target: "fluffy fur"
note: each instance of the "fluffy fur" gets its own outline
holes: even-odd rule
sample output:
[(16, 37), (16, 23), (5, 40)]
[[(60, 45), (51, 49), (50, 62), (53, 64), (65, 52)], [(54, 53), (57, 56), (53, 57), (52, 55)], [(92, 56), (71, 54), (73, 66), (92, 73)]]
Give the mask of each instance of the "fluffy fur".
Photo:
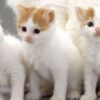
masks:
[(85, 67), (84, 79), (85, 81), (85, 93), (82, 97), (81, 100), (96, 100), (96, 92), (95, 94), (96, 89), (97, 81), (100, 74), (100, 70), (99, 65), (100, 67), (100, 60), (99, 62), (100, 58), (100, 24), (99, 19), (100, 21), (100, 16), (99, 12), (100, 8), (99, 7), (95, 8), (88, 8), (86, 9), (78, 7), (77, 6), (76, 11), (77, 17), (80, 24), (81, 35), (82, 34), (84, 36), (86, 41), (84, 53)]
[(9, 92), (11, 93), (10, 100), (23, 100), (24, 95), (24, 91), (25, 77), (25, 69), (22, 63), (21, 62), (21, 57), (19, 56), (20, 54), (19, 55), (18, 51), (20, 52), (19, 48), (20, 46), (20, 41), (14, 37), (12, 36), (7, 36), (5, 35), (2, 27), (0, 25), (0, 100), (4, 100), (3, 95), (3, 93), (9, 93)]
[[(31, 74), (30, 77), (31, 96), (35, 99), (39, 99), (40, 95), (41, 96), (39, 88), (40, 87), (39, 76), (47, 80), (52, 84), (54, 84), (53, 96), (52, 96), (51, 100), (65, 100), (66, 98), (66, 92), (67, 94), (68, 99), (72, 100), (77, 99), (80, 97), (80, 93), (82, 82), (83, 65), (81, 57), (77, 49), (74, 45), (71, 38), (68, 33), (67, 33), (63, 30), (57, 25), (56, 24), (55, 18), (55, 14), (53, 10), (43, 8), (27, 7), (20, 5), (18, 7), (19, 14), (18, 12), (17, 19), (17, 23), (19, 34), (20, 38), (21, 37), (25, 44), (27, 53), (30, 56), (26, 58), (30, 59), (29, 60), (29, 62), (33, 67), (32, 66), (33, 71), (29, 74)], [(34, 30), (38, 30), (38, 32), (36, 31)], [(24, 14), (24, 18), (23, 16)]]

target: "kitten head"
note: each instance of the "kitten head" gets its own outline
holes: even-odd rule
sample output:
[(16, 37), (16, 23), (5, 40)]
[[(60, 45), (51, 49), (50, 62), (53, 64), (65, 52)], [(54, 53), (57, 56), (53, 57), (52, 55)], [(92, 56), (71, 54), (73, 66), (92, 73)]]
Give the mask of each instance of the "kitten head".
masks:
[(98, 38), (100, 37), (100, 15), (98, 13), (100, 12), (97, 12), (97, 10), (93, 8), (89, 8), (85, 9), (80, 7), (76, 7), (76, 13), (78, 21), (79, 21), (81, 30), (81, 34), (85, 36), (87, 38), (94, 39), (92, 40), (97, 40), (98, 42)]
[(41, 8), (29, 7), (25, 7), (21, 5), (19, 5), (17, 6), (19, 14), (18, 12), (17, 17), (17, 27), (19, 32), (19, 36), (24, 40), (28, 42), (32, 42), (38, 38), (40, 38), (40, 36), (44, 34), (46, 30), (48, 30), (50, 28), (51, 24), (53, 21), (55, 16), (54, 11), (53, 11), (49, 9)]

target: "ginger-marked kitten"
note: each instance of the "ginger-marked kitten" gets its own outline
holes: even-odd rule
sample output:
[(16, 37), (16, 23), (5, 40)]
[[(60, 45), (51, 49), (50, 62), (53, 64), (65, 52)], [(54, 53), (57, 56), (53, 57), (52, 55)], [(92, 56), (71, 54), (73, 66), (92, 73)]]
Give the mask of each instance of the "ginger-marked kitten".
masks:
[(84, 81), (85, 79), (85, 93), (82, 97), (81, 100), (96, 100), (96, 87), (98, 78), (100, 74), (100, 67), (99, 69), (100, 65), (100, 12), (99, 14), (100, 8), (96, 7), (98, 8), (89, 8), (85, 9), (80, 7), (77, 7), (76, 10), (76, 14), (79, 21), (80, 25), (81, 34), (85, 37), (86, 41), (84, 56), (85, 66)]
[(23, 64), (22, 65), (19, 52), (20, 50), (20, 41), (14, 37), (9, 35), (5, 35), (5, 34), (2, 27), (0, 25), (0, 100), (4, 100), (4, 96), (2, 96), (6, 93), (10, 93), (9, 92), (11, 93), (10, 98), (10, 100), (23, 100), (24, 96), (24, 92), (25, 76), (25, 70)]
[(66, 100), (66, 95), (67, 93), (67, 98), (71, 100), (79, 99), (80, 95), (83, 71), (83, 65), (82, 60), (78, 51), (74, 45), (73, 45), (71, 37), (68, 34), (68, 33), (63, 30), (58, 26), (56, 25), (55, 12), (52, 10), (45, 8), (41, 8), (27, 7), (20, 5), (18, 7), (17, 19), (17, 23), (19, 34), (19, 35), (22, 39), (24, 42), (26, 46), (27, 52), (29, 52), (29, 61), (32, 66), (32, 69), (30, 73), (30, 83), (31, 97), (36, 100), (40, 98), (41, 94), (40, 93), (39, 87), (40, 87), (39, 77), (41, 77), (49, 82), (54, 85), (53, 95), (50, 100)]

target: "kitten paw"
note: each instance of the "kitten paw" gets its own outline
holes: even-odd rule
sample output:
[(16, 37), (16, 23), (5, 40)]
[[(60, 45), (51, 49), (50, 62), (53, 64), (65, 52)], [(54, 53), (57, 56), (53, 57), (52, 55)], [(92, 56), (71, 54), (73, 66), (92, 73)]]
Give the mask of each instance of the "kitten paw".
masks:
[(67, 100), (80, 100), (80, 93), (77, 91), (70, 91), (67, 95)]
[(52, 100), (65, 100), (65, 99), (59, 96), (53, 96), (49, 99)]
[(35, 95), (31, 93), (28, 93), (27, 95), (26, 93), (25, 100), (40, 100), (41, 97), (40, 94)]
[(80, 100), (96, 100), (96, 95), (94, 95), (90, 94), (92, 95), (83, 95)]

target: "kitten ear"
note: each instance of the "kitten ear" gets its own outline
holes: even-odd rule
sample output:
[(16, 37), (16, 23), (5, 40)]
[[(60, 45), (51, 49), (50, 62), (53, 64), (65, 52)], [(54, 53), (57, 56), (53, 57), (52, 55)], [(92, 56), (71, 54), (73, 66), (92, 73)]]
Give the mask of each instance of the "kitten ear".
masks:
[(92, 8), (88, 8), (86, 11), (86, 13), (87, 17), (86, 15), (87, 19), (92, 18), (93, 18), (94, 14), (94, 9)]
[(53, 10), (47, 10), (43, 13), (43, 17), (46, 19), (47, 23), (50, 23), (54, 20), (55, 14)]
[(17, 13), (15, 14), (19, 15), (21, 13), (29, 11), (34, 11), (36, 8), (34, 6), (30, 7), (24, 6), (20, 4), (19, 4), (15, 7), (17, 7)]
[(93, 18), (94, 14), (94, 9), (92, 8), (84, 9), (80, 7), (76, 7), (76, 14), (79, 21), (82, 22), (85, 20), (88, 20)]
[(17, 13), (20, 13), (26, 10), (26, 7), (22, 6), (24, 5), (19, 4), (15, 7), (17, 7)]
[(83, 21), (85, 16), (85, 9), (84, 9), (80, 7), (76, 7), (75, 9), (76, 11), (76, 15), (79, 21)]

